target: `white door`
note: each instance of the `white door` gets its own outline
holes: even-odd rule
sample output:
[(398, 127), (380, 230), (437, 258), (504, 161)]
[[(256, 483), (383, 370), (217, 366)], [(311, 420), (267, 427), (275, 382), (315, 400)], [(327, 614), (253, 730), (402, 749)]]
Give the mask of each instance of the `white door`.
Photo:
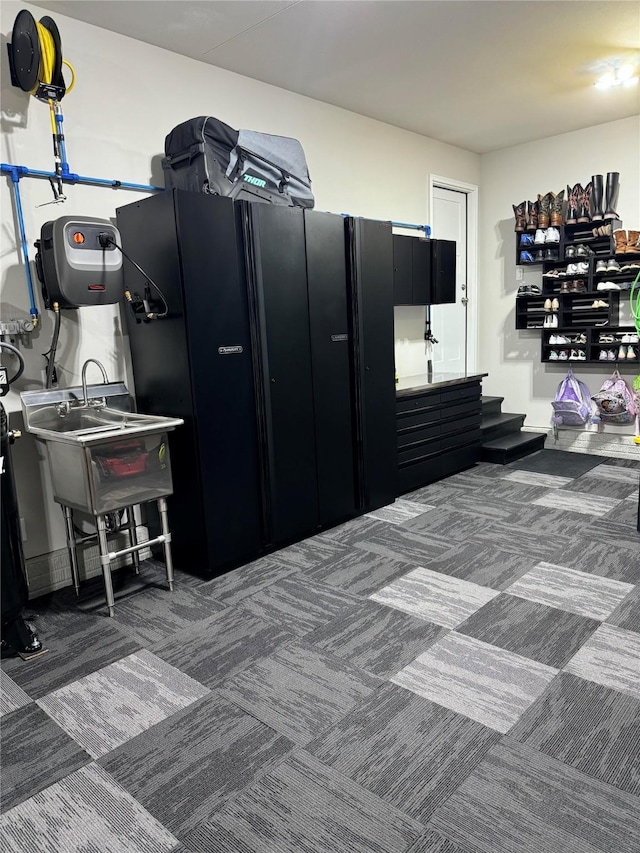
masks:
[(476, 317), (477, 307), (474, 283), (469, 273), (469, 236), (468, 193), (433, 185), (432, 190), (432, 238), (456, 241), (456, 303), (442, 305), (434, 305), (431, 309), (432, 334), (438, 341), (433, 350), (433, 372), (468, 374), (476, 371), (477, 330)]

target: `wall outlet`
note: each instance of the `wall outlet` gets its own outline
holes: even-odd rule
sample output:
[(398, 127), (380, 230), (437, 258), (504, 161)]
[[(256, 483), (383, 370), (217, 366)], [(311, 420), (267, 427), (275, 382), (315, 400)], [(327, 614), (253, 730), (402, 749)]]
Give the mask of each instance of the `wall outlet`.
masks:
[(524, 273), (523, 269), (521, 266), (517, 266), (516, 269), (516, 281), (523, 281)]

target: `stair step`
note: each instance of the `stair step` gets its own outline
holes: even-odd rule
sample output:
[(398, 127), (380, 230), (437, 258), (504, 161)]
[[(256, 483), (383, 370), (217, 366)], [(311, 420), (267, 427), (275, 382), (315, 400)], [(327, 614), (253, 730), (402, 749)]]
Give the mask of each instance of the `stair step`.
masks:
[(481, 457), (483, 461), (501, 464), (507, 464), (543, 449), (547, 435), (546, 433), (526, 432), (515, 432), (484, 443), (481, 449)]
[(490, 441), (505, 435), (519, 431), (523, 425), (526, 415), (513, 413), (500, 413), (487, 416), (483, 415), (481, 424), (482, 442)]
[(481, 400), (482, 412), (483, 416), (488, 416), (501, 413), (501, 406), (505, 397), (482, 396)]

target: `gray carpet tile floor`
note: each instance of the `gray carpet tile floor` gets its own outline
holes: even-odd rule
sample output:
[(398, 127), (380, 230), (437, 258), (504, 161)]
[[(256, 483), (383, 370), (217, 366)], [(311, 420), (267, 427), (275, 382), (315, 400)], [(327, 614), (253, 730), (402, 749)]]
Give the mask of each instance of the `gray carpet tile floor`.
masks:
[(137, 576), (127, 569), (115, 572), (116, 616), (107, 618), (100, 578), (84, 582), (78, 598), (68, 589), (31, 603), (28, 612), (49, 651), (33, 660), (4, 659), (0, 681), (0, 731), (2, 739), (1, 853), (417, 853), (635, 853), (640, 847), (640, 535), (636, 530), (639, 462), (544, 450), (507, 467), (485, 463), (401, 497), (396, 503), (335, 527), (209, 581), (176, 570), (176, 590), (167, 592), (162, 564), (146, 560)]

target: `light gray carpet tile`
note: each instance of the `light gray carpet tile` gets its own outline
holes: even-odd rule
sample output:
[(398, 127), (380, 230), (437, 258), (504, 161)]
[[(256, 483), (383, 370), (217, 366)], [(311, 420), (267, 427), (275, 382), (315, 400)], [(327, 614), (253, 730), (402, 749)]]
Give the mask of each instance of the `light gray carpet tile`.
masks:
[(558, 761), (507, 737), (495, 746), (479, 766), (435, 814), (430, 826), (465, 850), (477, 848), (484, 853), (606, 853), (636, 853), (640, 829), (640, 811), (637, 798), (592, 778)]
[(555, 508), (561, 507), (564, 511), (597, 517), (602, 517), (619, 505), (620, 499), (588, 495), (577, 492), (568, 493), (564, 488), (561, 492), (551, 492), (535, 500), (533, 505)]
[(352, 595), (367, 596), (389, 583), (396, 578), (405, 575), (414, 568), (414, 564), (393, 558), (387, 554), (382, 554), (351, 547), (345, 554), (335, 560), (331, 559), (306, 572), (304, 576), (333, 588), (340, 589)]
[(578, 478), (563, 489), (571, 494), (578, 493), (591, 496), (594, 503), (599, 504), (602, 498), (621, 500), (632, 494), (638, 494), (638, 473), (629, 469), (611, 467), (610, 471), (621, 472), (632, 475), (633, 479), (630, 483), (629, 479), (620, 478), (614, 479), (597, 475), (593, 473)]
[(396, 499), (394, 503), (388, 505), (366, 514), (368, 517), (377, 519), (388, 523), (400, 525), (409, 520), (425, 513), (435, 508), (435, 507), (404, 499)]
[(323, 736), (306, 748), (325, 763), (420, 822), (426, 823), (438, 806), (446, 800), (475, 768), (500, 737), (499, 733), (468, 718), (391, 684), (387, 684), (371, 696)]
[(419, 567), (370, 596), (370, 599), (390, 607), (406, 612), (447, 628), (453, 628), (465, 621), (469, 616), (500, 593), (495, 590), (484, 587), (425, 568)]
[(540, 486), (550, 489), (559, 489), (569, 484), (572, 478), (559, 476), (554, 474), (542, 473), (532, 471), (516, 470), (506, 475), (504, 479), (508, 482), (522, 483), (527, 485)]
[(359, 599), (344, 592), (299, 575), (285, 578), (259, 591), (249, 598), (243, 599), (240, 606), (262, 619), (280, 624), (289, 631), (297, 635), (302, 636), (322, 625), (359, 603)]
[(290, 742), (219, 695), (210, 694), (158, 724), (103, 758), (100, 763), (113, 777), (153, 815), (178, 837), (210, 819), (226, 799), (249, 785), (257, 774), (266, 772), (287, 755), (293, 746)]
[(336, 559), (346, 552), (346, 543), (331, 542), (328, 538), (323, 539), (317, 536), (294, 544), (275, 552), (272, 557), (280, 566), (289, 566), (297, 571), (305, 571), (331, 558)]
[(382, 522), (375, 522), (380, 525), (380, 529), (355, 542), (353, 547), (372, 553), (409, 563), (413, 566), (423, 564), (450, 549), (452, 545), (452, 539), (428, 533), (418, 533), (407, 529), (407, 525), (397, 526), (391, 526)]
[(640, 634), (611, 625), (602, 624), (563, 669), (568, 672), (594, 682), (631, 695), (640, 699)]
[(537, 566), (521, 577), (505, 590), (509, 594), (602, 621), (608, 617), (624, 599), (632, 589), (632, 585), (545, 562), (540, 562)]
[(297, 643), (293, 643), (280, 649), (270, 657), (257, 662), (225, 683), (222, 693), (251, 715), (265, 723), (297, 744), (303, 745), (347, 714), (357, 703), (379, 687), (382, 682), (332, 655)]
[(172, 592), (154, 587), (122, 598), (116, 605), (115, 623), (122, 633), (144, 646), (151, 645), (184, 628), (210, 617), (223, 609), (224, 605), (200, 591), (187, 587), (181, 588), (177, 586)]
[(556, 669), (466, 636), (454, 632), (445, 636), (390, 680), (396, 684), (505, 734), (515, 724), (525, 710), (537, 699), (557, 673)]
[(456, 629), (460, 633), (467, 635), (555, 668), (562, 668), (599, 626), (600, 621), (506, 594), (502, 594), (492, 600)]
[(510, 732), (510, 737), (568, 764), (580, 771), (617, 787), (631, 794), (640, 795), (640, 699), (574, 676), (565, 672), (553, 680), (544, 694), (528, 710)]
[(323, 543), (327, 542), (344, 546), (351, 545), (376, 533), (385, 530), (386, 526), (383, 522), (362, 515), (345, 523), (341, 524), (313, 537), (311, 541)]
[(88, 763), (90, 758), (51, 718), (34, 703), (6, 715), (2, 720), (1, 780), (0, 810), (4, 812)]
[(244, 610), (229, 608), (216, 616), (192, 628), (181, 631), (151, 648), (159, 657), (211, 688), (218, 686), (230, 675), (241, 670), (255, 661), (270, 654), (280, 645), (291, 638), (292, 634), (284, 628), (265, 621)]
[(70, 775), (4, 814), (0, 819), (2, 834), (0, 849), (4, 853), (97, 853), (172, 853), (179, 841), (131, 797), (99, 766), (92, 764)]
[[(640, 563), (637, 544), (602, 541), (588, 536), (584, 536), (556, 548), (555, 554), (550, 555), (549, 559), (562, 565), (600, 576), (633, 584), (640, 584)], [(597, 523), (598, 528), (604, 523), (601, 518)]]
[(0, 670), (0, 717), (27, 705), (32, 702), (31, 698), (3, 671), (5, 670)]
[(627, 630), (635, 631), (640, 633), (640, 585), (635, 585), (630, 592), (606, 621), (608, 623)]
[(630, 484), (635, 487), (636, 491), (638, 490), (640, 475), (640, 462), (637, 468), (628, 468), (610, 464), (608, 462), (595, 466), (589, 473), (589, 477), (603, 479), (621, 483)]
[(398, 610), (383, 606), (367, 600), (307, 636), (304, 641), (318, 648), (336, 655), (354, 665), (383, 678), (394, 674), (428, 648), (444, 633), (443, 628)]
[[(474, 541), (482, 545), (492, 546), (508, 553), (529, 557), (534, 556), (538, 559), (555, 560), (559, 552), (570, 549), (579, 540), (572, 535), (554, 532), (553, 536), (543, 535), (542, 529), (530, 524), (517, 524), (487, 523), (485, 527), (473, 537)], [(567, 513), (563, 513), (565, 520), (571, 517)]]
[(513, 470), (529, 471), (544, 474), (558, 475), (569, 478), (576, 478), (583, 475), (601, 463), (602, 457), (566, 451), (548, 450), (543, 450), (510, 463), (507, 467)]
[(144, 649), (41, 698), (37, 704), (95, 759), (102, 756), (209, 692), (207, 688)]
[(443, 541), (464, 541), (471, 538), (487, 524), (486, 519), (479, 517), (477, 513), (473, 515), (463, 512), (459, 512), (455, 504), (431, 510), (427, 513), (418, 516), (404, 523), (403, 528), (426, 537), (438, 537)]
[(269, 557), (264, 557), (247, 565), (239, 567), (203, 584), (201, 589), (213, 598), (228, 606), (235, 605), (247, 596), (252, 595), (275, 582), (295, 573), (295, 569), (291, 566), (284, 566)]
[(415, 843), (409, 847), (406, 853), (480, 853), (477, 847), (472, 848), (467, 845), (463, 848), (445, 838), (443, 835), (430, 829), (420, 836)]
[(450, 550), (428, 562), (429, 570), (440, 572), (476, 584), (496, 590), (504, 589), (532, 568), (537, 562), (536, 556), (519, 553), (512, 553), (488, 543), (480, 543), (472, 540), (464, 543), (456, 543)]
[(114, 624), (114, 620), (87, 618), (81, 614), (77, 616), (79, 629), (50, 639), (42, 633), (39, 638), (50, 651), (26, 663), (19, 658), (4, 660), (1, 665), (10, 676), (29, 696), (36, 699), (130, 654), (141, 648), (139, 643), (123, 635)]
[(184, 843), (196, 853), (299, 853), (317, 851), (336, 853), (405, 853), (406, 849), (422, 833), (421, 825), (304, 752), (298, 752), (228, 803), (214, 819), (186, 838)]

